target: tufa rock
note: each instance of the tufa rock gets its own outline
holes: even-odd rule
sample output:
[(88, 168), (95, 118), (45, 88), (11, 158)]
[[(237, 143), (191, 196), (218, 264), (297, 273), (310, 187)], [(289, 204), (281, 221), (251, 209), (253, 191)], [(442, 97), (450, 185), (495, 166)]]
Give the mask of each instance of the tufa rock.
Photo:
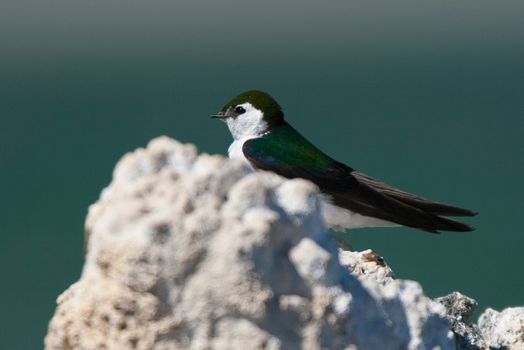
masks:
[(481, 315), (478, 322), (478, 326), (482, 335), (489, 347), (489, 349), (512, 350), (524, 350), (524, 307), (515, 307), (511, 308), (507, 308), (500, 312), (494, 310), (489, 308)]
[(453, 293), (434, 300), (440, 303), (446, 308), (446, 312), (452, 325), (452, 330), (455, 335), (456, 344), (458, 350), (480, 350), (488, 348), (477, 326), (471, 323), (472, 318), (478, 305), (476, 301), (458, 292), (453, 292)]
[(351, 271), (353, 275), (364, 281), (370, 280), (374, 282), (378, 282), (380, 284), (385, 285), (395, 279), (394, 273), (381, 256), (379, 256), (370, 249), (360, 252), (339, 249), (339, 257), (340, 263)]
[[(262, 172), (253, 173), (242, 164), (219, 156), (198, 155), (195, 147), (163, 137), (152, 141), (147, 147), (126, 155), (116, 166), (112, 182), (102, 193), (99, 201), (90, 207), (86, 223), (87, 255), (81, 278), (61, 295), (45, 341), (45, 349), (243, 349), (456, 349), (452, 323), (443, 305), (426, 297), (418, 282), (395, 280), (392, 272), (382, 259), (370, 251), (360, 252), (339, 251), (336, 242), (327, 234), (320, 214), (318, 193), (315, 185), (303, 180), (286, 180), (272, 173)], [(493, 312), (481, 319), (481, 333), (503, 345), (509, 343), (494, 323), (522, 316), (522, 312), (497, 314)], [(511, 345), (522, 341), (516, 337), (510, 339)], [(463, 321), (468, 313), (459, 311)]]

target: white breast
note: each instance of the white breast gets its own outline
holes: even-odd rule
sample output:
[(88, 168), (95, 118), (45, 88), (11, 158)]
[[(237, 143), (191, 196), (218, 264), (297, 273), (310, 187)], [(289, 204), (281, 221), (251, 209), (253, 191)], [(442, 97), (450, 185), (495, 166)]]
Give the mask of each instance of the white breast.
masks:
[(244, 155), (242, 149), (244, 143), (248, 140), (255, 138), (255, 137), (250, 136), (248, 137), (244, 137), (238, 140), (236, 140), (229, 146), (228, 151), (228, 155), (230, 159), (238, 159), (242, 160), (248, 164), (252, 169), (254, 169), (250, 163)]

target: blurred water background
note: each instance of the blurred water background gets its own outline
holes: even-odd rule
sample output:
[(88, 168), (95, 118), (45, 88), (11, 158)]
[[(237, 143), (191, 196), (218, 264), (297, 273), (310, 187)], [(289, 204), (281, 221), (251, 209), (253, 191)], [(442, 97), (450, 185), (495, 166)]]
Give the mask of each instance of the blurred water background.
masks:
[(80, 276), (82, 264), (83, 223), (88, 205), (97, 200), (101, 189), (109, 183), (115, 162), (126, 152), (145, 145), (153, 136), (166, 135), (198, 145), (200, 151), (224, 154), (231, 140), (225, 126), (207, 118), (238, 92), (252, 88), (267, 90), (283, 105), (288, 120), (321, 149), (353, 167), (409, 191), (480, 211), (480, 216), (468, 221), (477, 227), (475, 233), (432, 235), (408, 229), (362, 229), (345, 234), (356, 249), (371, 248), (383, 256), (400, 278), (419, 280), (428, 294), (434, 297), (458, 290), (477, 299), (481, 308), (524, 305), (523, 257), (524, 234), (521, 224), (524, 193), (524, 30), (523, 1), (328, 1), (221, 1), (51, 0), (45, 1), (3, 0), (0, 6), (0, 272), (3, 277), (1, 292), (0, 349), (40, 349), (58, 295)]

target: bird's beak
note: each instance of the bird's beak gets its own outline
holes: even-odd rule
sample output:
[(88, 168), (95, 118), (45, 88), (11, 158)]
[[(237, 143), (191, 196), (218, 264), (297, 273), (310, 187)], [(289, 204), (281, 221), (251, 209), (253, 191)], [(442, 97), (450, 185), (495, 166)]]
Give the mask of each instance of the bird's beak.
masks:
[(210, 118), (218, 119), (222, 119), (222, 120), (227, 118), (228, 117), (225, 113), (221, 111), (216, 114), (210, 116)]

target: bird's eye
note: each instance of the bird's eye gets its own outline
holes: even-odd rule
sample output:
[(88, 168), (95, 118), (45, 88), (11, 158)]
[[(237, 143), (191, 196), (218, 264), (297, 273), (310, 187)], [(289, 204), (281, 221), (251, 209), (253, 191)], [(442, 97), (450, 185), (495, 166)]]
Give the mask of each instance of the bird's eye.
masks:
[(234, 110), (236, 112), (234, 113), (241, 114), (242, 114), (246, 112), (245, 108), (241, 106), (236, 106)]

